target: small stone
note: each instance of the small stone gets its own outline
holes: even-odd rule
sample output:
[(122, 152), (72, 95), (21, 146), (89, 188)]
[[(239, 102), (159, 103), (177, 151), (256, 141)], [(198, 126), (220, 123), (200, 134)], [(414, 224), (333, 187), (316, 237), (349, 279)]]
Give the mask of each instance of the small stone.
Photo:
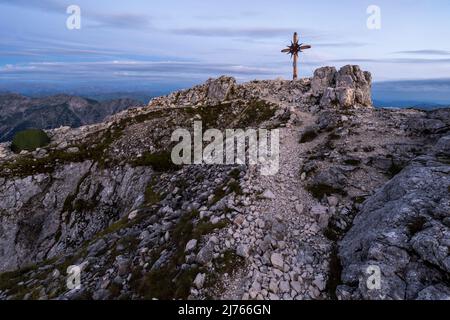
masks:
[(328, 226), (328, 224), (330, 217), (327, 207), (320, 205), (316, 205), (312, 207), (310, 211), (311, 215), (315, 217), (315, 218), (318, 222), (320, 228), (324, 228)]
[(236, 217), (233, 222), (235, 222), (233, 223), (239, 226), (242, 225), (245, 220), (245, 217), (242, 215), (240, 214), (237, 216)]
[(290, 291), (290, 287), (289, 282), (285, 281), (281, 281), (280, 284), (280, 289), (282, 293), (286, 293)]
[(205, 279), (205, 274), (201, 273), (198, 273), (193, 283), (197, 289), (202, 289), (204, 285)]
[(264, 229), (265, 228), (265, 224), (264, 220), (258, 218), (256, 221), (256, 223), (260, 229)]
[(310, 211), (311, 215), (316, 216), (326, 215), (327, 213), (328, 208), (324, 206), (320, 205), (316, 205), (312, 207), (311, 207)]
[(333, 196), (329, 196), (327, 199), (329, 206), (334, 207), (338, 206), (339, 200), (337, 197)]
[(292, 289), (296, 291), (298, 293), (302, 292), (301, 291), (301, 283), (298, 281), (291, 281), (290, 286), (291, 284)]
[(298, 202), (295, 206), (295, 208), (298, 214), (302, 215), (304, 212), (304, 208), (303, 204), (299, 203)]
[(276, 198), (276, 197), (272, 191), (271, 190), (267, 190), (260, 196), (264, 199), (271, 200), (275, 200)]
[(123, 276), (129, 273), (130, 269), (129, 261), (125, 259), (121, 259), (119, 260), (118, 261), (118, 272), (119, 276)]
[(214, 250), (214, 243), (210, 241), (198, 252), (196, 259), (197, 262), (203, 265), (205, 265), (209, 263), (213, 258)]
[(245, 245), (242, 244), (238, 246), (236, 250), (236, 254), (241, 257), (247, 259), (249, 256), (249, 247), (246, 245)]
[(258, 292), (262, 291), (261, 290), (261, 284), (257, 281), (255, 281), (254, 283), (253, 281), (252, 288), (253, 289)]
[(220, 217), (212, 217), (211, 219), (211, 223), (214, 225), (218, 224), (221, 220)]
[(281, 255), (277, 253), (273, 253), (270, 259), (273, 266), (278, 269), (282, 271), (284, 270), (284, 263), (283, 259)]
[(269, 293), (269, 300), (271, 300), (275, 301), (280, 300), (279, 296), (275, 294), (271, 293)]
[(219, 243), (219, 239), (215, 236), (211, 236), (209, 239), (209, 242), (212, 242), (213, 244), (217, 244)]
[(323, 277), (324, 276), (319, 276), (314, 279), (313, 283), (320, 291), (324, 291), (326, 287), (326, 283)]
[(197, 245), (197, 240), (195, 239), (190, 240), (186, 245), (185, 250), (186, 253), (190, 253), (191, 252), (195, 249)]
[(320, 291), (315, 287), (314, 286), (310, 286), (308, 290), (309, 290), (309, 297), (310, 295), (311, 299), (315, 299), (319, 297), (320, 295)]
[(100, 287), (102, 288), (100, 289), (104, 289), (108, 288), (109, 284), (110, 286), (111, 281), (108, 279), (107, 279), (102, 282)]
[(271, 280), (269, 284), (269, 290), (273, 293), (278, 293), (279, 289), (277, 282), (275, 280)]
[(67, 153), (73, 153), (71, 154), (76, 153), (80, 152), (79, 151), (79, 148), (77, 147), (71, 147), (66, 150)]
[(55, 269), (52, 274), (53, 278), (58, 278), (60, 275), (60, 271), (57, 269)]

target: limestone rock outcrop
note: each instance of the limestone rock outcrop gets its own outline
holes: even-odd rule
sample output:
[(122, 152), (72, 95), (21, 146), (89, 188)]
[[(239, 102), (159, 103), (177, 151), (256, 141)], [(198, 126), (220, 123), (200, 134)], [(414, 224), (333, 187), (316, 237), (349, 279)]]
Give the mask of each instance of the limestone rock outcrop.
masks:
[(216, 79), (209, 79), (206, 83), (187, 90), (176, 92), (164, 97), (156, 98), (150, 102), (149, 107), (192, 106), (208, 103), (217, 103), (238, 98), (248, 99), (254, 97), (266, 97), (275, 98), (283, 102), (296, 102), (308, 106), (317, 104), (324, 108), (336, 107), (341, 108), (349, 108), (372, 107), (371, 92), (371, 74), (366, 71), (362, 71), (358, 65), (347, 65), (337, 71), (335, 67), (324, 67), (316, 70), (313, 77), (294, 81), (279, 80), (271, 81), (254, 81), (242, 84), (238, 84), (234, 78), (223, 76)]
[(334, 68), (327, 67), (316, 70), (312, 82), (312, 91), (314, 95), (321, 96), (320, 102), (321, 106), (336, 105), (343, 108), (356, 107), (372, 107), (371, 92), (371, 84), (372, 80), (370, 72), (363, 72), (359, 66), (353, 66), (349, 65), (343, 67), (338, 71)]
[[(413, 162), (391, 181), (366, 201), (361, 211), (354, 220), (354, 224), (339, 246), (339, 255), (343, 266), (342, 279), (344, 285), (338, 288), (338, 296), (343, 299), (426, 299), (433, 300), (450, 299), (450, 287), (441, 284), (447, 283), (450, 271), (450, 167), (447, 163), (450, 158), (450, 136), (445, 136), (438, 141), (433, 153), (416, 158)], [(381, 288), (375, 289), (368, 287), (366, 283), (370, 275), (367, 271), (371, 265), (380, 269)]]

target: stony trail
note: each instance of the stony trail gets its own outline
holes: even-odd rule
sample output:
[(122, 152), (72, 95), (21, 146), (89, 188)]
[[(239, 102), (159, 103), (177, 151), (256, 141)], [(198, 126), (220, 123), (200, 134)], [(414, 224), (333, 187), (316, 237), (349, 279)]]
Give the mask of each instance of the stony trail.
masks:
[(238, 253), (249, 260), (247, 267), (236, 274), (234, 278), (228, 281), (223, 298), (285, 300), (300, 299), (298, 300), (328, 298), (325, 292), (328, 270), (328, 258), (331, 251), (331, 243), (323, 236), (322, 227), (312, 214), (321, 215), (320, 209), (324, 210), (305, 188), (301, 173), (302, 159), (320, 140), (303, 144), (299, 144), (301, 128), (311, 126), (317, 120), (309, 114), (294, 111), (301, 120), (301, 125), (290, 125), (280, 130), (280, 170), (276, 176), (261, 176), (258, 170), (252, 170), (244, 186), (244, 191), (249, 192), (250, 201), (244, 221), (236, 221), (232, 232), (238, 248)]

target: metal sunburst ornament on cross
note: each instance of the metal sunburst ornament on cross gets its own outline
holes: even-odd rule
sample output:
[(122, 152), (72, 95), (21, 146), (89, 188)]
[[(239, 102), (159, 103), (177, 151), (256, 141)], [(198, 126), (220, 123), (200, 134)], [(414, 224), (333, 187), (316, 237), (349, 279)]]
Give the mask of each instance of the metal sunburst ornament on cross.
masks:
[(286, 53), (291, 55), (292, 58), (293, 56), (293, 79), (294, 81), (298, 79), (298, 71), (297, 66), (298, 60), (298, 56), (300, 52), (303, 52), (303, 50), (309, 49), (312, 47), (309, 45), (305, 45), (302, 43), (299, 44), (299, 39), (298, 34), (299, 33), (295, 32), (293, 38), (293, 42), (292, 40), (291, 45), (281, 51), (282, 53)]

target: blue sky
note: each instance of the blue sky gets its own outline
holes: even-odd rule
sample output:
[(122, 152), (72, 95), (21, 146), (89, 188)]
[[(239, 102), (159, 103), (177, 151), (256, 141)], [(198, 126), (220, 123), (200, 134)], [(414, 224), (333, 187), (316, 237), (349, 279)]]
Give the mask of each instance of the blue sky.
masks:
[[(301, 56), (300, 77), (310, 76), (317, 67), (328, 65), (340, 66), (351, 63), (359, 65), (372, 72), (375, 81), (450, 78), (450, 0), (413, 1), (361, 0), (322, 1), (282, 0), (230, 0), (226, 1), (182, 0), (151, 1), (137, 0), (119, 1), (53, 0), (0, 0), (0, 84), (42, 84), (65, 86), (81, 86), (142, 87), (187, 86), (222, 74), (233, 75), (240, 81), (262, 78), (291, 77), (291, 66), (289, 57), (279, 52), (289, 42), (293, 32), (298, 30), (302, 41), (314, 46)], [(66, 29), (67, 7), (73, 3), (81, 7), (81, 30)], [(372, 4), (381, 7), (381, 30), (367, 29), (367, 7)]]

